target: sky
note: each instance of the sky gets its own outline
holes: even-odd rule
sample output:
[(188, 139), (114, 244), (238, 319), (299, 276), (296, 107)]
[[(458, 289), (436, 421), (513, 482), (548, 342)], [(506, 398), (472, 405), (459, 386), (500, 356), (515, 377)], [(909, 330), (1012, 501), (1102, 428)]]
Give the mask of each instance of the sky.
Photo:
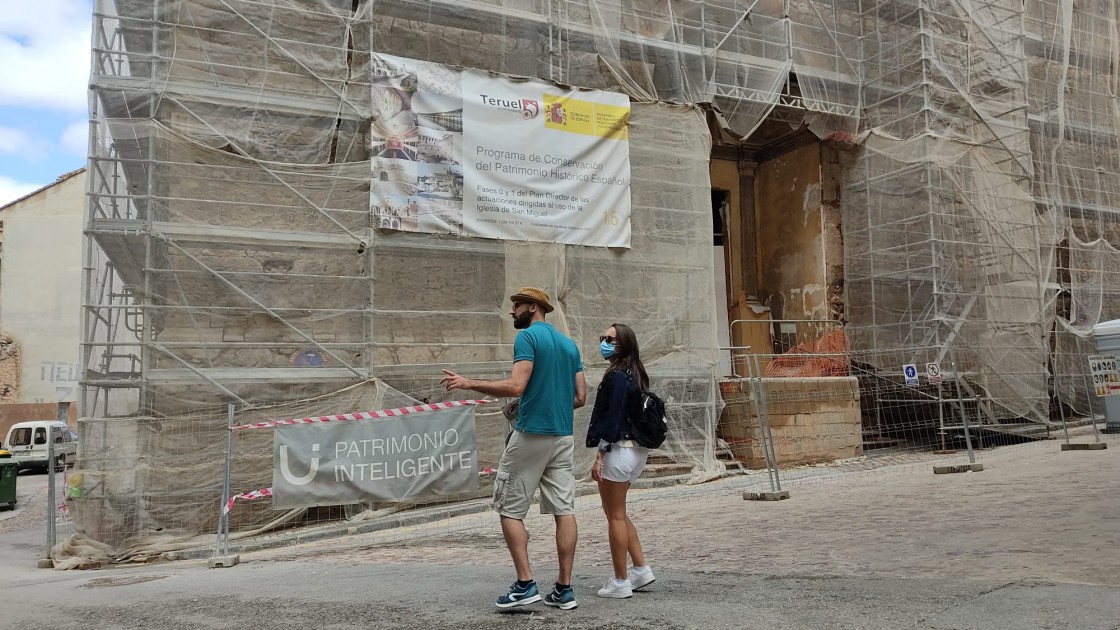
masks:
[(90, 40), (93, 0), (0, 0), (0, 207), (49, 183), (63, 174), (86, 165), (89, 112), (87, 96), (90, 70)]

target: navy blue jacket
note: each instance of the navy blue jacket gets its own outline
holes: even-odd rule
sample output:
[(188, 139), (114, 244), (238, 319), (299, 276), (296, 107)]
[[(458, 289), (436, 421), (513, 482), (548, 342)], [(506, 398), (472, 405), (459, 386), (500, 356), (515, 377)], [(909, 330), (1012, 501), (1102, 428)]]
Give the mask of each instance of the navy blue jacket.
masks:
[(598, 447), (601, 440), (610, 443), (629, 438), (630, 423), (628, 413), (628, 406), (633, 394), (638, 391), (638, 386), (632, 377), (627, 373), (613, 370), (608, 372), (598, 387), (590, 421), (585, 446), (590, 447)]

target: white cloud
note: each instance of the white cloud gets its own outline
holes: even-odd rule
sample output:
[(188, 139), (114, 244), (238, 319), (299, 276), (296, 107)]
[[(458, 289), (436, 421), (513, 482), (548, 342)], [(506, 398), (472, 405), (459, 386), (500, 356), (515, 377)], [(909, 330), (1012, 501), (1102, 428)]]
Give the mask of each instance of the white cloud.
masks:
[(0, 207), (1, 207), (25, 195), (42, 187), (42, 184), (35, 184), (17, 181), (8, 177), (0, 176)]
[(89, 123), (85, 121), (80, 121), (68, 125), (61, 135), (60, 140), (61, 147), (71, 154), (80, 157), (86, 157), (88, 150)]
[(87, 107), (87, 89), (89, 76), (90, 42), (92, 4), (91, 0), (37, 0), (33, 2), (6, 2), (0, 22), (0, 68), (4, 68), (0, 86), (0, 104), (40, 107), (64, 111), (84, 111)]
[(17, 129), (0, 126), (0, 153), (20, 153), (27, 150), (32, 144), (30, 138), (24, 131)]
[(18, 154), (26, 160), (35, 161), (41, 160), (49, 155), (49, 144), (21, 129), (0, 126), (0, 153)]

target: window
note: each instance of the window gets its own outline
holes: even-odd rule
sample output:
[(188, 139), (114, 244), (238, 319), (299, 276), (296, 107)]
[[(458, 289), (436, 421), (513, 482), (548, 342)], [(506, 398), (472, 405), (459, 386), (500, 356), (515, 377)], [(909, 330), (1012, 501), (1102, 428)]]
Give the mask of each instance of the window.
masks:
[(46, 432), (44, 428), (40, 427), (35, 429), (35, 433), (34, 442), (35, 445), (42, 445), (47, 443)]
[(12, 431), (10, 438), (9, 446), (27, 446), (31, 445), (32, 435), (32, 428), (20, 428)]

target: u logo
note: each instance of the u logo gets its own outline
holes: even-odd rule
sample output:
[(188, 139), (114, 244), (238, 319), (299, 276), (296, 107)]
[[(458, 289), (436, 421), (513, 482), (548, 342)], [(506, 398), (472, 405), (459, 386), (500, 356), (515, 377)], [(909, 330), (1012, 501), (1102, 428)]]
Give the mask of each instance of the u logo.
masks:
[[(309, 470), (305, 475), (299, 476), (292, 473), (289, 468), (288, 457), (288, 449), (287, 445), (280, 445), (279, 460), (280, 471), (284, 479), (293, 486), (300, 486), (308, 483), (316, 476), (319, 466), (320, 458), (316, 456), (312, 456)], [(311, 449), (312, 453), (319, 453), (319, 444), (312, 444)]]

